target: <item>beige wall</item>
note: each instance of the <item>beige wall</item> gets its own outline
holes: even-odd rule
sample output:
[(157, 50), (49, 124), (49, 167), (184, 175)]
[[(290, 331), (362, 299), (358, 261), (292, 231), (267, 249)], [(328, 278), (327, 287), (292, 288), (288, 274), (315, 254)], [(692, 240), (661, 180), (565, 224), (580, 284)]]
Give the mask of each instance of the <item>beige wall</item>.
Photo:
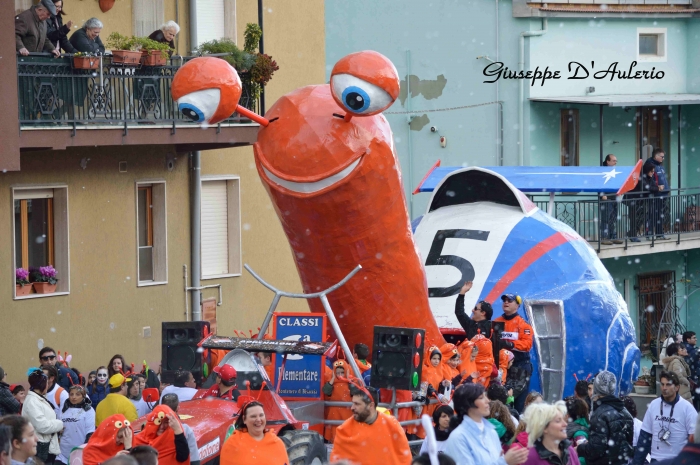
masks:
[[(178, 157), (172, 173), (165, 170), (165, 158), (171, 147), (157, 148), (107, 148), (25, 153), (21, 158), (22, 172), (0, 174), (0, 284), (1, 318), (0, 329), (0, 365), (11, 374), (10, 381), (21, 381), (26, 369), (38, 362), (38, 340), (55, 349), (73, 354), (74, 365), (80, 369), (88, 370), (107, 363), (113, 353), (123, 353), (129, 362), (140, 363), (145, 357), (151, 364), (160, 362), (160, 321), (182, 320), (184, 312), (182, 265), (189, 263), (188, 162), (186, 157)], [(70, 295), (13, 301), (14, 266), (12, 252), (12, 214), (11, 186), (19, 184), (39, 184), (43, 183), (65, 183), (68, 187), (69, 244), (70, 250)], [(135, 181), (143, 179), (162, 179), (166, 180), (168, 251), (168, 285), (137, 287)], [(141, 329), (146, 326), (152, 327), (152, 337), (143, 339)], [(127, 161), (127, 173), (118, 173), (119, 161)], [(85, 171), (79, 166), (82, 158), (89, 158)]]
[[(0, 174), (0, 250), (0, 365), (10, 374), (9, 382), (22, 381), (27, 368), (37, 363), (39, 339), (56, 349), (73, 354), (73, 365), (86, 371), (107, 363), (112, 354), (120, 353), (138, 365), (144, 359), (154, 366), (160, 361), (161, 321), (185, 321), (182, 266), (189, 263), (189, 195), (187, 154), (178, 154), (176, 168), (171, 172), (165, 170), (165, 154), (173, 149), (165, 146), (160, 148), (108, 148), (22, 153), (21, 172)], [(12, 261), (11, 184), (44, 183), (68, 183), (71, 286), (70, 295), (13, 302), (14, 265)], [(241, 176), (242, 260), (248, 264), (269, 282), (285, 290), (299, 292), (301, 288), (288, 243), (254, 166), (252, 147), (202, 152), (203, 174), (231, 174)], [(323, 83), (325, 79), (324, 13), (322, 0), (265, 0), (265, 51), (276, 60), (280, 68), (268, 86), (266, 96), (268, 108), (282, 95), (304, 85)], [(168, 285), (137, 288), (134, 181), (146, 178), (163, 178), (167, 181)], [(241, 277), (205, 280), (202, 284), (223, 284), (223, 306), (218, 308), (219, 334), (232, 334), (234, 330), (257, 330), (273, 296), (245, 272)], [(104, 21), (103, 37), (116, 30), (125, 35), (132, 34), (131, 1), (118, 0), (112, 10), (102, 14), (95, 0), (67, 2), (68, 18), (79, 24), (93, 15)], [(246, 22), (257, 22), (257, 0), (237, 0), (238, 42), (242, 47)], [(179, 0), (181, 33), (177, 40), (181, 51), (187, 50), (187, 0)], [(278, 308), (283, 311), (309, 311), (304, 301), (283, 300)], [(165, 19), (175, 19), (175, 0), (165, 0)], [(128, 173), (118, 173), (118, 161), (128, 160)], [(144, 326), (151, 326), (152, 337), (144, 339), (141, 332)], [(90, 157), (86, 171), (80, 168), (80, 159)], [(216, 296), (216, 290), (204, 291), (204, 297)]]

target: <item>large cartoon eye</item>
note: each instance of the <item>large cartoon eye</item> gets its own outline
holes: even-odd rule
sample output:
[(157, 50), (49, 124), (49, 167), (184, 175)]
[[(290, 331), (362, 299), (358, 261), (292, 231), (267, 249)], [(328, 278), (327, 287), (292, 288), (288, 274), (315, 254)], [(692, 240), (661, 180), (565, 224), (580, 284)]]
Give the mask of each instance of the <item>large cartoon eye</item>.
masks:
[(124, 421), (124, 426), (128, 427), (130, 426), (130, 422), (127, 420)]
[(221, 95), (220, 89), (216, 88), (211, 88), (190, 93), (183, 96), (178, 100), (178, 109), (187, 117), (193, 121), (199, 123), (208, 123), (217, 110), (219, 106)]
[(116, 421), (114, 424), (115, 428), (120, 429), (123, 427), (123, 423), (120, 421)]
[(154, 424), (159, 426), (162, 422), (163, 421), (159, 418), (155, 418), (157, 419), (154, 419)]
[(165, 413), (161, 411), (162, 412), (159, 412), (157, 416), (158, 416), (159, 419), (163, 419), (165, 417)]
[(332, 91), (337, 100), (341, 103), (348, 112), (359, 115), (368, 114), (374, 114), (383, 111), (393, 103), (394, 99), (383, 89), (375, 85), (349, 74), (340, 74), (332, 76), (331, 85)]

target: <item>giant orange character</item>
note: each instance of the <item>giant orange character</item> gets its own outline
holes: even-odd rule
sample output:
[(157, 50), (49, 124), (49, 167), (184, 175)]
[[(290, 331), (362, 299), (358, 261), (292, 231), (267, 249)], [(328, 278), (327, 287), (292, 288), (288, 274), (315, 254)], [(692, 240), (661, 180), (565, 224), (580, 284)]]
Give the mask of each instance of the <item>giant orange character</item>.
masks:
[[(400, 166), (394, 150), (392, 133), (386, 118), (380, 114), (394, 102), (399, 93), (398, 72), (390, 61), (378, 52), (364, 51), (343, 57), (332, 70), (330, 84), (302, 87), (280, 98), (270, 109), (264, 119), (254, 114), (253, 119), (262, 123), (254, 148), (257, 170), (268, 192), (290, 243), (305, 293), (316, 292), (337, 283), (359, 263), (364, 270), (328, 297), (342, 331), (351, 346), (359, 342), (371, 344), (374, 325), (426, 328), (426, 344), (442, 345), (444, 341), (429, 307), (426, 278), (412, 235), (401, 178)], [(201, 78), (178, 82), (183, 67), (173, 79), (173, 97), (182, 101), (187, 95), (220, 86), (219, 78), (208, 84)], [(321, 302), (316, 299), (308, 301), (313, 312), (324, 312)], [(197, 71), (202, 74), (211, 72), (201, 65)]]

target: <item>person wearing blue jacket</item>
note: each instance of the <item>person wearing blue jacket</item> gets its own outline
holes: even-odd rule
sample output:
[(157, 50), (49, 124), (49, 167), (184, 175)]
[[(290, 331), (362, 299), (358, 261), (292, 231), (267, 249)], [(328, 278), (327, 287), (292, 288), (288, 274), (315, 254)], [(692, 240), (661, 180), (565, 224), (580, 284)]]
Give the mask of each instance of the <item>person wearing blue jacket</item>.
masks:
[(652, 213), (651, 220), (651, 224), (649, 225), (648, 238), (652, 235), (656, 235), (656, 240), (667, 240), (668, 238), (664, 236), (664, 227), (668, 220), (666, 211), (668, 206), (669, 186), (663, 163), (665, 156), (663, 149), (659, 148), (655, 148), (652, 153), (652, 157), (645, 162), (644, 169), (644, 173), (647, 173), (649, 168), (653, 166), (654, 170), (653, 177), (658, 189), (652, 192), (653, 199), (651, 206)]
[(96, 409), (98, 404), (106, 397), (109, 392), (107, 381), (108, 381), (108, 371), (106, 367), (102, 366), (98, 368), (96, 377), (94, 382), (87, 387), (87, 392), (93, 409)]
[(490, 413), (490, 403), (482, 384), (468, 383), (457, 387), (453, 395), (454, 408), (456, 415), (451, 419), (450, 432), (444, 453), (454, 459), (459, 465), (520, 465), (526, 461), (529, 451), (525, 448), (511, 448), (503, 455), (501, 443), (493, 425), (486, 419)]

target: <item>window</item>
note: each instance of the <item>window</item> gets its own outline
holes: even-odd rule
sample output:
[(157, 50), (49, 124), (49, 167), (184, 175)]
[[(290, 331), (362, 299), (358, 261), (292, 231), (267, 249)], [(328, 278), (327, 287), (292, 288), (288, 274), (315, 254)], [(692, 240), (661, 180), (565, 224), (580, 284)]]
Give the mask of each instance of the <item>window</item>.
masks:
[(560, 149), (561, 159), (561, 166), (579, 166), (579, 111), (576, 109), (561, 109), (560, 137), (561, 145)]
[(67, 186), (58, 187), (21, 187), (13, 188), (13, 222), (14, 258), (15, 268), (22, 268), (28, 270), (49, 265), (53, 266), (57, 271), (58, 284), (54, 294), (31, 294), (24, 296), (14, 296), (18, 299), (67, 294), (69, 290), (68, 237), (68, 209)]
[(638, 45), (637, 60), (641, 62), (648, 61), (665, 62), (667, 58), (667, 32), (666, 28), (637, 28), (637, 41)]
[(542, 393), (546, 402), (552, 402), (563, 399), (564, 381), (564, 369), (566, 356), (565, 337), (566, 333), (563, 312), (563, 303), (559, 301), (525, 301), (525, 307), (533, 329), (533, 338), (540, 362), (539, 368), (542, 386)]
[(201, 253), (202, 279), (232, 276), (238, 276), (242, 273), (241, 256), (240, 194), (239, 177), (206, 177), (202, 180), (201, 243)]
[(163, 284), (167, 282), (166, 205), (165, 182), (137, 182), (136, 187), (137, 241), (137, 264), (138, 286), (144, 285)]
[(147, 37), (153, 32), (159, 29), (164, 22), (164, 7), (163, 0), (134, 0), (132, 3), (132, 18), (134, 35), (138, 37)]
[(638, 324), (639, 344), (643, 353), (651, 353), (656, 357), (655, 351), (660, 328), (662, 339), (665, 335), (674, 334), (679, 330), (681, 334), (684, 330), (680, 324), (679, 308), (676, 304), (675, 273), (671, 271), (658, 273), (638, 275)]

